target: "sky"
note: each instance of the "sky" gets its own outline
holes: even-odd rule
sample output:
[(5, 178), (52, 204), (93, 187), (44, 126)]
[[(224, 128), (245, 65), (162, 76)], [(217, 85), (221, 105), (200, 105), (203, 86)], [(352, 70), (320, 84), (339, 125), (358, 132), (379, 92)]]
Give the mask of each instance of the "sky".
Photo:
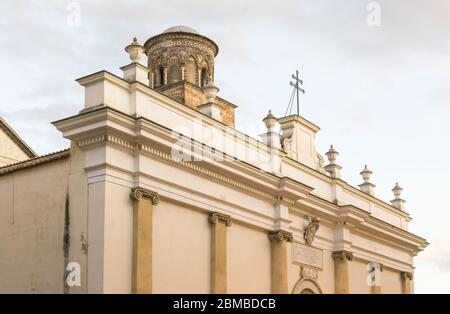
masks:
[(270, 108), (276, 116), (284, 115), (292, 90), (289, 84), (291, 74), (298, 69), (306, 92), (301, 98), (300, 114), (322, 128), (316, 139), (317, 148), (323, 155), (331, 144), (340, 152), (337, 162), (343, 167), (343, 179), (354, 186), (363, 182), (359, 174), (366, 163), (374, 173), (371, 181), (376, 184), (375, 195), (386, 202), (394, 198), (391, 191), (396, 181), (404, 188), (402, 196), (406, 201), (406, 210), (413, 218), (409, 230), (427, 239), (430, 245), (415, 258), (415, 289), (417, 293), (450, 293), (450, 203), (446, 198), (449, 190), (450, 168), (446, 162), (450, 148), (450, 0), (421, 0), (372, 1), (360, 0), (334, 1), (330, 0), (201, 0), (127, 1), (1, 0), (0, 5), (0, 114), (36, 152), (43, 154), (66, 148), (69, 144), (50, 122), (78, 113), (83, 107), (83, 88), (76, 83), (75, 79), (104, 69), (121, 76), (119, 67), (130, 63), (124, 48), (136, 36), (140, 43), (174, 25), (188, 25), (215, 41), (220, 48), (215, 65), (215, 83), (221, 90), (218, 95), (237, 105), (236, 128), (255, 137), (265, 131), (262, 119)]

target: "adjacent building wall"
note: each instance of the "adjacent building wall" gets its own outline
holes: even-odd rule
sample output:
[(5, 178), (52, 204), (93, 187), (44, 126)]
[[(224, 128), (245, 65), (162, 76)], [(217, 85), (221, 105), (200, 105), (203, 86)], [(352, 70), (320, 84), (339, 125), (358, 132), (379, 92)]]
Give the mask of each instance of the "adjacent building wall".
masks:
[(20, 161), (24, 160), (29, 158), (17, 145), (11, 138), (0, 129), (0, 167)]
[(39, 165), (0, 176), (0, 293), (62, 293), (64, 288), (64, 267), (63, 241), (66, 207), (71, 205), (67, 200), (69, 163), (67, 159), (62, 159)]

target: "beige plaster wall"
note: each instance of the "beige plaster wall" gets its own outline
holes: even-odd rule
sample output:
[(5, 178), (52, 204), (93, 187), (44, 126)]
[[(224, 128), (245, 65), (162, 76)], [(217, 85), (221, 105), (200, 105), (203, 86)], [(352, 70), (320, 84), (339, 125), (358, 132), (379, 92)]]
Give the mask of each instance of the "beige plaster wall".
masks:
[(1, 129), (0, 131), (0, 167), (6, 165), (27, 159), (28, 159), (28, 156), (12, 141), (10, 137), (5, 134)]
[(63, 250), (64, 216), (68, 185), (69, 160), (59, 160), (0, 176), (0, 289), (0, 293), (31, 293), (36, 292), (45, 293), (49, 292), (58, 293), (63, 292), (64, 259)]
[(69, 232), (71, 238), (67, 262), (77, 262), (80, 264), (81, 278), (81, 287), (66, 287), (66, 292), (73, 293), (87, 293), (87, 257), (89, 245), (87, 227), (87, 183), (86, 174), (83, 167), (85, 160), (85, 153), (77, 147), (77, 145), (72, 144), (71, 151), (71, 155), (68, 161), (69, 165), (68, 189), (70, 204), (70, 222)]
[(334, 261), (332, 258), (332, 252), (329, 250), (323, 250), (323, 269), (318, 272), (318, 278), (317, 282), (321, 289), (324, 294), (331, 294), (335, 292), (335, 288), (334, 265)]
[(367, 277), (369, 274), (367, 267), (368, 263), (364, 261), (354, 258), (353, 261), (349, 261), (349, 285), (350, 293), (367, 294), (371, 294), (371, 287), (367, 283)]
[(266, 231), (258, 229), (233, 221), (233, 224), (228, 229), (228, 293), (271, 293), (271, 280), (270, 276), (271, 272), (270, 242)]
[(402, 293), (401, 281), (400, 272), (397, 270), (392, 269), (388, 268), (386, 268), (386, 266), (381, 274), (381, 289), (382, 293), (391, 294), (398, 294)]
[(194, 209), (161, 199), (161, 203), (154, 207), (153, 215), (153, 293), (210, 293), (210, 252), (211, 228), (206, 212), (201, 212)]
[(129, 187), (106, 181), (105, 186), (105, 193), (104, 232), (104, 256), (103, 266), (104, 264), (103, 275), (104, 293), (130, 293), (132, 280), (131, 274), (132, 268), (133, 227), (133, 205), (130, 196), (130, 189)]

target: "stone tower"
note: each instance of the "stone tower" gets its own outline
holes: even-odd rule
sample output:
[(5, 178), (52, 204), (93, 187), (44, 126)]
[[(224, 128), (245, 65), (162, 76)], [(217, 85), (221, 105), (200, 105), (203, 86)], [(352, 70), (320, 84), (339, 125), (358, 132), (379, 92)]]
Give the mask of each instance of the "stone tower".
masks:
[[(214, 58), (218, 55), (219, 48), (214, 42), (190, 27), (182, 26), (177, 26), (167, 29), (162, 33), (148, 39), (144, 44), (145, 52), (148, 57), (148, 62), (150, 87), (190, 107), (205, 113), (225, 124), (234, 127), (234, 110), (236, 106), (219, 97), (211, 97), (209, 92), (214, 84)], [(216, 116), (210, 112), (218, 112)]]

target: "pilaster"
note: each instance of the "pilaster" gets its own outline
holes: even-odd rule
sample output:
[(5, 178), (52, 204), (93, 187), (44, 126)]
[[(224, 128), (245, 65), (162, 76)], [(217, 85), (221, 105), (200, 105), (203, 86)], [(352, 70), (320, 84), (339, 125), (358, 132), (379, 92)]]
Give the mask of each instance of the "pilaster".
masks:
[(271, 279), (272, 293), (277, 294), (284, 294), (288, 293), (288, 269), (287, 246), (287, 242), (292, 242), (293, 238), (292, 233), (280, 230), (269, 232), (268, 236), (271, 243)]
[(402, 293), (405, 294), (411, 294), (412, 292), (412, 284), (413, 274), (409, 272), (401, 272), (400, 274), (401, 278), (402, 288)]
[(153, 206), (156, 206), (159, 202), (159, 197), (157, 193), (139, 188), (133, 188), (130, 195), (131, 199), (134, 201), (133, 212), (133, 256), (132, 279), (132, 293), (143, 294), (148, 293), (152, 293), (152, 230)]
[(332, 253), (332, 257), (334, 261), (335, 277), (335, 294), (349, 294), (349, 261), (352, 261), (353, 257), (353, 253), (344, 250), (342, 251), (336, 251)]
[(231, 224), (231, 220), (230, 216), (221, 214), (213, 211), (208, 217), (208, 221), (210, 222), (212, 227), (211, 242), (211, 293), (220, 294), (227, 293), (227, 229)]

